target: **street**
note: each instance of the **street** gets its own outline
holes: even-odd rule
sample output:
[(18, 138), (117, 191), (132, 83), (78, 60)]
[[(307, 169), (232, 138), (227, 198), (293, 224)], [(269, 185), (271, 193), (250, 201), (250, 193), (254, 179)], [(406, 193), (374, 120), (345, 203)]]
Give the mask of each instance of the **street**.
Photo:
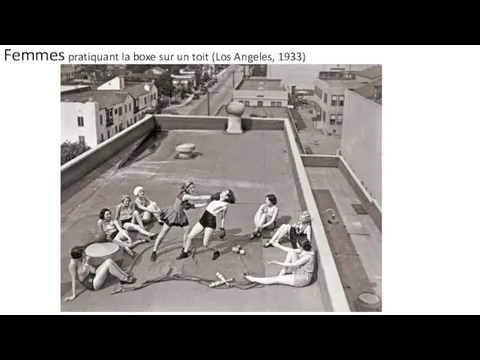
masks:
[[(210, 115), (213, 116), (218, 112), (222, 105), (228, 104), (232, 99), (234, 87), (233, 82), (235, 82), (235, 88), (241, 82), (243, 74), (239, 65), (233, 65), (226, 70), (222, 75), (218, 77), (218, 83), (209, 88), (210, 94)], [(175, 109), (178, 114), (185, 115), (208, 115), (208, 94), (206, 94), (201, 96), (199, 100), (194, 100), (187, 105), (181, 108)]]

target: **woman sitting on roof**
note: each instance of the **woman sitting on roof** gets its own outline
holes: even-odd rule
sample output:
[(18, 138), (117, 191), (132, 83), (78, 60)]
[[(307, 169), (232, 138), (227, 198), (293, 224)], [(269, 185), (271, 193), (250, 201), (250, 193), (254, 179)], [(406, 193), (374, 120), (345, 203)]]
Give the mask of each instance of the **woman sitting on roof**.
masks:
[(138, 232), (143, 235), (147, 236), (149, 239), (142, 240), (138, 243), (149, 241), (154, 239), (157, 235), (156, 233), (146, 231), (139, 213), (136, 209), (129, 195), (125, 195), (122, 197), (122, 201), (116, 208), (115, 221), (114, 219), (115, 225), (119, 228), (124, 229), (128, 231), (134, 231)]
[(115, 243), (124, 249), (131, 257), (135, 257), (135, 252), (131, 249), (135, 246), (146, 241), (147, 240), (139, 240), (134, 243), (128, 233), (129, 232), (120, 226), (120, 222), (116, 221), (112, 218), (112, 214), (110, 210), (105, 208), (100, 211), (99, 218), (97, 222), (97, 226), (98, 234), (104, 235), (107, 241), (111, 241)]
[(300, 216), (298, 221), (294, 225), (286, 224), (281, 225), (272, 238), (265, 243), (264, 247), (266, 248), (272, 246), (273, 243), (279, 241), (286, 236), (290, 240), (291, 244), (294, 249), (298, 248), (298, 244), (305, 239), (311, 242), (311, 216), (308, 211), (304, 211)]
[(80, 246), (76, 246), (71, 251), (71, 259), (69, 265), (69, 270), (72, 281), (72, 295), (64, 299), (65, 302), (74, 300), (77, 296), (76, 285), (77, 280), (87, 289), (91, 291), (97, 291), (102, 288), (109, 274), (113, 275), (120, 280), (122, 284), (131, 284), (135, 283), (136, 279), (125, 272), (111, 259), (108, 259), (95, 269), (89, 263), (89, 257), (85, 254), (84, 247)]
[(190, 230), (189, 222), (185, 210), (202, 207), (207, 205), (207, 203), (197, 204), (192, 204), (188, 201), (209, 201), (212, 195), (200, 196), (195, 196), (191, 194), (195, 191), (195, 184), (191, 181), (185, 181), (182, 185), (180, 193), (177, 196), (173, 205), (165, 209), (162, 213), (160, 219), (164, 223), (160, 234), (157, 236), (151, 257), (152, 262), (156, 261), (157, 252), (160, 242), (167, 234), (171, 227), (179, 227), (183, 228), (184, 232), (183, 242), (186, 243), (186, 239)]
[(155, 217), (158, 221), (161, 225), (162, 223), (160, 217), (161, 210), (156, 203), (152, 201), (147, 197), (146, 198), (144, 187), (138, 186), (134, 189), (133, 193), (136, 197), (135, 202), (136, 207), (140, 214), (143, 223), (148, 223)]
[(250, 239), (254, 239), (256, 237), (260, 237), (262, 229), (271, 230), (275, 229), (276, 225), (276, 221), (279, 211), (277, 205), (277, 197), (273, 194), (268, 194), (264, 204), (260, 205), (254, 218), (255, 229), (253, 233), (251, 234)]
[[(300, 249), (292, 249), (282, 246), (276, 241), (272, 243), (272, 245), (287, 252), (286, 258), (284, 262), (274, 261), (269, 261), (267, 264), (283, 266), (277, 277), (253, 277), (244, 272), (243, 277), (248, 281), (264, 285), (274, 285), (276, 284), (297, 287), (303, 287), (307, 286), (311, 283), (315, 269), (315, 255), (312, 249), (311, 242), (304, 240), (300, 244)], [(286, 273), (291, 272), (291, 274)]]

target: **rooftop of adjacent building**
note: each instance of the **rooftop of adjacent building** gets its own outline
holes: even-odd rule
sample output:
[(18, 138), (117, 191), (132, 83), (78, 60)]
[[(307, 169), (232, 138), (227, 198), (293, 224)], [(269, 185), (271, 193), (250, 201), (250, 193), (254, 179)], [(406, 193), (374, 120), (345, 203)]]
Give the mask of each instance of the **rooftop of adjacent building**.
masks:
[(357, 71), (356, 74), (359, 76), (372, 80), (374, 80), (382, 76), (382, 67), (381, 65), (377, 65), (369, 68), (365, 69), (361, 71)]
[[(288, 117), (288, 111), (286, 107), (269, 107), (267, 106), (263, 107), (245, 106), (245, 110), (242, 116), (245, 117), (254, 117), (277, 118), (284, 118)], [(223, 105), (216, 114), (216, 116), (228, 116), (225, 105)]]
[(101, 109), (104, 108), (109, 108), (124, 101), (129, 93), (134, 99), (150, 93), (145, 87), (145, 83), (136, 83), (134, 84), (128, 84), (121, 90), (98, 90), (86, 91), (78, 93), (72, 93), (62, 94), (61, 99), (62, 102), (74, 102), (85, 103), (93, 101), (98, 102)]
[(380, 75), (380, 77), (365, 85), (359, 88), (352, 90), (354, 92), (369, 100), (373, 101), (381, 105), (382, 103), (382, 78)]
[(258, 90), (271, 91), (287, 91), (281, 80), (277, 79), (258, 78), (254, 79), (244, 79), (240, 85), (238, 86), (236, 90), (245, 90), (254, 91)]

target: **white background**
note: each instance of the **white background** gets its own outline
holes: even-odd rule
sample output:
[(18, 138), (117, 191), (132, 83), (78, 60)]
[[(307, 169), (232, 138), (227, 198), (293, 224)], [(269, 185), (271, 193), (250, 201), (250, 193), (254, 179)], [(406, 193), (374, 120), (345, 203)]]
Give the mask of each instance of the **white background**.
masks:
[(307, 64), (383, 64), (383, 257), (383, 314), (479, 314), (480, 237), (476, 227), (480, 221), (480, 180), (477, 170), (480, 166), (479, 135), (480, 73), (476, 70), (480, 60), (479, 46), (342, 46), (237, 45), (167, 46), (81, 46), (53, 45), (49, 46), (3, 45), (0, 65), (1, 73), (2, 173), (1, 178), (3, 205), (0, 210), (3, 224), (0, 265), (2, 293), (0, 307), (3, 314), (60, 314), (60, 122), (60, 62), (23, 62), (5, 61), (5, 48), (17, 51), (64, 51), (68, 53), (173, 53), (212, 52), (277, 53), (283, 51), (304, 51)]

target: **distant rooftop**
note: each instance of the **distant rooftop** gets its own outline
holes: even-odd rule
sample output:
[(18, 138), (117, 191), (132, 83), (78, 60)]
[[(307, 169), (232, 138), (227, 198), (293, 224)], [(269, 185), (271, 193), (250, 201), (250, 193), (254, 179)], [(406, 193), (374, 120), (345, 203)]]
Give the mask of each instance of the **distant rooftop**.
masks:
[(105, 90), (101, 91), (89, 91), (78, 93), (73, 93), (65, 94), (60, 97), (62, 102), (82, 103), (86, 103), (92, 101), (92, 100), (98, 102), (100, 109), (110, 108), (117, 104), (124, 102), (128, 95), (128, 92), (106, 91)]
[(86, 90), (90, 88), (90, 86), (88, 85), (61, 85), (61, 92), (69, 92), (69, 91), (85, 89)]
[(320, 71), (318, 77), (319, 79), (327, 81), (330, 80), (356, 80), (356, 73), (352, 71)]
[(360, 95), (365, 98), (373, 101), (381, 105), (382, 103), (382, 77), (379, 78), (363, 86), (352, 91)]
[(377, 79), (377, 78), (382, 76), (382, 66), (380, 65), (376, 65), (378, 66), (374, 66), (361, 71), (356, 72), (357, 75), (371, 80)]
[[(287, 107), (258, 107), (246, 106), (242, 117), (257, 117), (280, 118), (288, 118)], [(228, 116), (225, 104), (219, 110), (215, 116)]]
[(235, 90), (257, 90), (262, 87), (266, 91), (286, 91), (285, 87), (283, 86), (282, 81), (277, 79), (272, 79), (261, 78), (257, 79), (247, 79), (242, 82), (239, 88)]
[(78, 93), (72, 93), (62, 94), (61, 99), (62, 102), (78, 102), (85, 103), (90, 101), (89, 98), (99, 103), (100, 108), (109, 108), (124, 101), (129, 94), (136, 98), (149, 93), (145, 88), (145, 83), (126, 85), (123, 90), (104, 90), (86, 91)]

